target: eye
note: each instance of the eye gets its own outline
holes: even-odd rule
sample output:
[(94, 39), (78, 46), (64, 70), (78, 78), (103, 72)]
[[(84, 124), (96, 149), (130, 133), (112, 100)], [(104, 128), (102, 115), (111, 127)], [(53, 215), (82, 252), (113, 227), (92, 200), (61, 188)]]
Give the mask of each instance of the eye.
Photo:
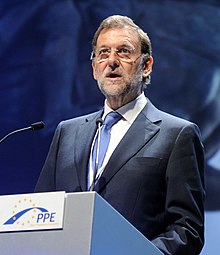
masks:
[(116, 51), (121, 54), (126, 54), (127, 55), (131, 53), (131, 51), (127, 48), (121, 48)]
[(99, 55), (109, 53), (111, 51), (107, 48), (105, 48), (101, 49), (98, 53)]

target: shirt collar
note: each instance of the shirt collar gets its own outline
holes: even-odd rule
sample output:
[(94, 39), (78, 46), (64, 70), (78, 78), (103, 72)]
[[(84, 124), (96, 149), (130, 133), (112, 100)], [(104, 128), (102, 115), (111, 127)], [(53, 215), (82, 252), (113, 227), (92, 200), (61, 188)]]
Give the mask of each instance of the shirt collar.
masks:
[[(118, 109), (117, 108), (117, 112), (121, 114), (125, 120), (127, 120), (131, 124), (140, 112), (145, 106), (147, 102), (147, 98), (145, 96), (143, 91), (142, 94), (130, 102), (123, 106)], [(107, 114), (113, 110), (107, 105), (106, 101), (105, 99), (104, 111), (103, 118), (102, 116), (103, 120)]]

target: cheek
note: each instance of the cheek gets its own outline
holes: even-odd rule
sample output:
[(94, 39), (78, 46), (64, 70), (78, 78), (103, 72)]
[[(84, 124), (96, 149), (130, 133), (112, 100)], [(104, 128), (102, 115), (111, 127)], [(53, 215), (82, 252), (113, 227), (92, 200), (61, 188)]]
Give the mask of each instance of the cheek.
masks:
[(125, 73), (128, 75), (132, 76), (137, 73), (138, 69), (139, 68), (135, 65), (130, 65), (128, 66), (124, 66), (123, 71)]
[(96, 72), (93, 68), (93, 77), (96, 81), (97, 79), (97, 77)]
[(97, 80), (97, 77), (96, 70), (94, 62), (92, 65), (93, 75), (94, 79)]
[(131, 68), (124, 71), (125, 76), (124, 74), (124, 76), (125, 78), (130, 80), (135, 78), (137, 74), (137, 69), (133, 68)]
[(104, 71), (104, 69), (100, 67), (94, 66), (93, 67), (93, 76), (95, 80), (99, 80), (97, 79), (101, 78), (102, 74)]

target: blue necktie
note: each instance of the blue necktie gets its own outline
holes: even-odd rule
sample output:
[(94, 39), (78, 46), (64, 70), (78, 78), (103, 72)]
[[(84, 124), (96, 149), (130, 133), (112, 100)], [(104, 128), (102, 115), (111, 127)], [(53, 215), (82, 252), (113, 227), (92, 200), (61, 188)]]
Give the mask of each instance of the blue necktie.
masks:
[[(108, 146), (110, 141), (111, 131), (112, 126), (118, 122), (122, 117), (123, 116), (116, 112), (111, 112), (107, 114), (104, 120), (100, 135), (100, 139), (99, 152), (97, 156), (96, 157), (97, 151), (98, 137), (96, 137), (96, 139), (93, 150), (93, 171), (97, 171), (98, 173), (99, 168), (102, 166), (105, 156)], [(96, 159), (98, 159), (97, 163), (99, 164), (96, 167)]]

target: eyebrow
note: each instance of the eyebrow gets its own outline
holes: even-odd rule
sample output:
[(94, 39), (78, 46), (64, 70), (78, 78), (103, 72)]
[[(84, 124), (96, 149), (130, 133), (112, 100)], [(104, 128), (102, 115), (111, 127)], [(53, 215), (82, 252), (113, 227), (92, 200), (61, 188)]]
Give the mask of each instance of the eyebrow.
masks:
[[(130, 48), (134, 48), (136, 47), (126, 44), (122, 44), (118, 46), (115, 48), (126, 47)], [(102, 49), (100, 48), (110, 48), (112, 47), (105, 45), (103, 45), (101, 46), (96, 48)]]

